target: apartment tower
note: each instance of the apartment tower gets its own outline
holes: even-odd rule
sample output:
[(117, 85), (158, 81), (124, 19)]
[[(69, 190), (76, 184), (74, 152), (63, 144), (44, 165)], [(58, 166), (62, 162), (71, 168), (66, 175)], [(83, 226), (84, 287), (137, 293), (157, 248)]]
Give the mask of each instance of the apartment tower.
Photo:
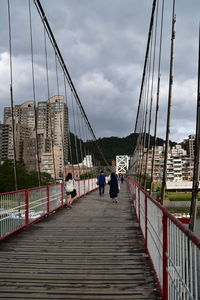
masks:
[[(52, 177), (61, 178), (63, 173), (64, 167), (68, 159), (68, 145), (67, 141), (68, 123), (68, 116), (67, 107), (64, 101), (64, 96), (54, 96), (46, 101), (40, 101), (35, 108), (34, 105), (34, 101), (27, 101), (20, 105), (16, 105), (13, 110), (14, 118), (16, 153), (16, 159), (19, 161), (23, 161), (29, 171), (37, 170), (38, 166), (37, 160), (39, 162), (41, 172), (48, 172)], [(11, 127), (12, 123), (11, 114), (11, 108), (7, 106), (4, 110), (4, 125)], [(35, 110), (36, 113), (37, 132), (35, 128)], [(37, 134), (37, 140), (36, 137), (36, 132)]]

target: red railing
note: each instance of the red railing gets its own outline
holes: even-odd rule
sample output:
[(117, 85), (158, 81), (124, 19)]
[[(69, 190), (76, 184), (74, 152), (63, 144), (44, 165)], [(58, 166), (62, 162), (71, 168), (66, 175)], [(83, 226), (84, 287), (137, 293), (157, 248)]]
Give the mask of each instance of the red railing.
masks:
[[(39, 219), (49, 215), (53, 212), (57, 210), (66, 205), (66, 196), (64, 190), (64, 186), (61, 182), (61, 184), (57, 184), (44, 186), (40, 187), (21, 190), (12, 192), (2, 193), (0, 195), (0, 240), (10, 235), (23, 228), (28, 227), (32, 223)], [(91, 178), (93, 179), (88, 179), (77, 181), (76, 180), (77, 198), (81, 197), (88, 193), (97, 188), (96, 182), (96, 178)]]
[(130, 196), (133, 202), (134, 210), (142, 233), (144, 238), (146, 250), (150, 258), (154, 270), (155, 278), (157, 282), (164, 300), (185, 299), (192, 299), (196, 300), (200, 299), (200, 285), (199, 281), (200, 273), (200, 238), (193, 233), (171, 214), (167, 211), (165, 207), (161, 205), (139, 186), (137, 182), (132, 177), (127, 177), (127, 180)]

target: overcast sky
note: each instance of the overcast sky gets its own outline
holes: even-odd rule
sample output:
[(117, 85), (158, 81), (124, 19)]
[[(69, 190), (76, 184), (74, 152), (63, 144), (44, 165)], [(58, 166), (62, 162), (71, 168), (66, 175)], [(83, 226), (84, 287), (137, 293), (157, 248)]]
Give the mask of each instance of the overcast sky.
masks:
[[(152, 5), (151, 0), (41, 0), (45, 12), (70, 74), (92, 127), (97, 137), (113, 136), (124, 137), (133, 132), (134, 128), (140, 88)], [(171, 129), (170, 139), (178, 142), (195, 132), (197, 89), (198, 32), (200, 16), (200, 0), (177, 0), (176, 11), (176, 38), (173, 93), (172, 106)], [(31, 71), (29, 22), (28, 9), (28, 0), (11, 0), (12, 55), (13, 61), (13, 79), (14, 105), (33, 99)], [(1, 120), (4, 106), (10, 106), (9, 89), (10, 80), (8, 30), (7, 0), (0, 0), (0, 104), (0, 110)], [(165, 7), (163, 52), (162, 57), (159, 126), (158, 136), (165, 138), (165, 129), (168, 93), (169, 61), (171, 30), (171, 20), (172, 0), (167, 0)], [(35, 70), (36, 97), (39, 101), (48, 99), (44, 88), (45, 76), (44, 41), (42, 24), (33, 4), (32, 5), (33, 35)], [(53, 62), (49, 61), (49, 68), (53, 70)], [(155, 87), (157, 79), (157, 73), (155, 73)], [(50, 56), (51, 51), (49, 46), (48, 52)], [(51, 93), (55, 94), (52, 87)], [(53, 81), (53, 75), (49, 77)]]

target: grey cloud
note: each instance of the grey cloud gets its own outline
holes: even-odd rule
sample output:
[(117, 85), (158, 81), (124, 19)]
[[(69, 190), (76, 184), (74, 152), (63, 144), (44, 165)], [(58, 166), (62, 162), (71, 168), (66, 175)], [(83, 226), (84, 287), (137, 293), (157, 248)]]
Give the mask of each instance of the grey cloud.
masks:
[[(97, 136), (124, 136), (133, 132), (140, 88), (152, 1), (122, 0), (67, 0), (40, 0), (43, 6), (71, 76), (92, 126)], [(195, 124), (195, 84), (197, 73), (198, 28), (200, 5), (199, 0), (188, 1), (184, 0), (177, 2), (176, 49), (174, 71), (174, 83), (173, 90), (171, 140), (178, 140), (194, 132)], [(28, 10), (28, 1), (24, 0), (11, 1), (13, 45), (13, 55), (15, 104), (32, 98), (32, 85), (30, 57), (30, 44)], [(162, 65), (162, 77), (160, 98), (159, 127), (159, 133), (161, 137), (165, 136), (166, 109), (168, 94), (168, 82), (171, 24), (171, 1), (165, 1), (165, 14)], [(37, 100), (47, 99), (47, 90), (44, 84), (46, 80), (43, 27), (33, 4), (32, 3), (34, 59), (36, 76), (35, 80)], [(1, 7), (0, 14), (0, 31), (2, 42), (0, 48), (0, 54), (8, 52), (7, 8), (6, 1), (0, 0)], [(3, 105), (9, 105), (9, 70), (2, 61), (0, 55), (0, 64), (3, 68), (4, 74), (0, 69), (0, 100)], [(51, 94), (57, 94), (55, 68), (55, 59), (48, 41), (48, 55), (49, 75)], [(60, 82), (60, 93), (64, 93), (64, 87)], [(59, 68), (59, 78), (63, 77)], [(155, 89), (156, 85), (156, 72), (155, 74)]]

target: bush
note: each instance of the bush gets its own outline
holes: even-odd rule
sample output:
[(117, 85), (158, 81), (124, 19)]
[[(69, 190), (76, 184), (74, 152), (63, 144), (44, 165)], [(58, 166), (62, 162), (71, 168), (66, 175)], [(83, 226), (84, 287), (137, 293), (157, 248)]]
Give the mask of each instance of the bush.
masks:
[(87, 172), (89, 173), (81, 174), (80, 177), (81, 180), (86, 179), (95, 178), (99, 175), (95, 172)]

